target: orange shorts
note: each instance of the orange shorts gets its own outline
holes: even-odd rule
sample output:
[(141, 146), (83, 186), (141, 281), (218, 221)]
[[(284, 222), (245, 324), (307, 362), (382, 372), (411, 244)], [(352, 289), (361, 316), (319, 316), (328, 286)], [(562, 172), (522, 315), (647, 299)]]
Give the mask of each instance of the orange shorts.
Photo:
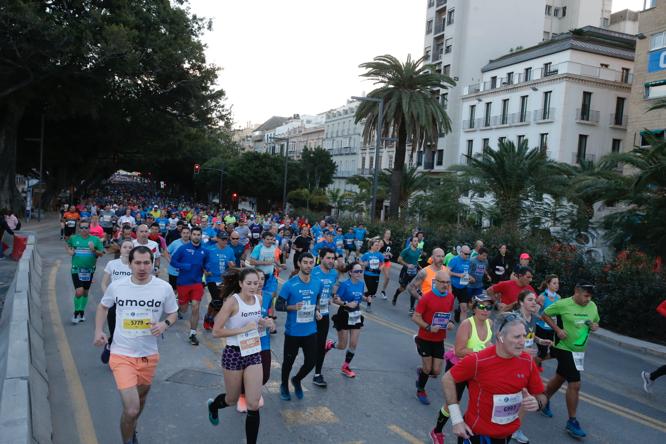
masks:
[(158, 354), (151, 355), (144, 357), (131, 357), (112, 353), (110, 356), (109, 365), (113, 373), (118, 390), (123, 390), (142, 385), (150, 385), (157, 367), (160, 358)]
[(186, 305), (192, 301), (201, 301), (203, 297), (204, 291), (204, 286), (200, 283), (194, 283), (196, 284), (180, 285), (177, 286), (178, 302), (179, 306)]

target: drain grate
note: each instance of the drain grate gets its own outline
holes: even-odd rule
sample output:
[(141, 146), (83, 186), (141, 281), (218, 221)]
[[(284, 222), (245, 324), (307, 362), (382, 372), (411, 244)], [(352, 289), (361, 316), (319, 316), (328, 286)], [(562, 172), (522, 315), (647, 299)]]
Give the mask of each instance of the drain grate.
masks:
[(175, 373), (166, 379), (166, 380), (170, 382), (188, 385), (205, 388), (222, 387), (223, 385), (222, 374), (203, 370), (193, 369), (184, 369)]

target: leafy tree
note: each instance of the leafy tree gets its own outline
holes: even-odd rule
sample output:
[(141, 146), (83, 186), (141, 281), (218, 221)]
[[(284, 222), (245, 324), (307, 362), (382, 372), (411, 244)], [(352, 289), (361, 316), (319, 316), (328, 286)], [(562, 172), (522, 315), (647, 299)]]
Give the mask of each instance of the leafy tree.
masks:
[(329, 152), (321, 147), (317, 147), (310, 149), (306, 147), (301, 154), (301, 161), (302, 185), (305, 185), (307, 189), (312, 190), (325, 188), (333, 182), (333, 177), (336, 171), (337, 166)]
[(297, 204), (301, 204), (305, 203), (306, 211), (310, 211), (311, 203), (314, 207), (319, 208), (328, 205), (329, 201), (326, 193), (321, 189), (316, 189), (311, 191), (306, 188), (301, 188), (288, 192), (288, 199), (296, 201)]
[(487, 147), (480, 153), (473, 157), (466, 156), (469, 164), (456, 167), (472, 191), (478, 193), (491, 194), (495, 201), (501, 218), (501, 223), (511, 230), (518, 231), (520, 218), (530, 211), (529, 205), (524, 205), (531, 198), (541, 199), (545, 193), (555, 197), (564, 196), (566, 181), (564, 175), (556, 163), (548, 159), (546, 153), (537, 149), (529, 149), (526, 139), (517, 145), (510, 141), (499, 141), (497, 150)]
[(339, 218), (341, 209), (345, 209), (347, 200), (353, 196), (352, 192), (348, 192), (337, 188), (327, 189), (326, 193), (327, 195), (328, 201), (335, 209), (336, 217)]
[[(391, 179), (391, 200), (389, 213), (391, 218), (398, 218), (399, 212), (402, 180), (408, 140), (411, 141), (412, 151), (421, 146), (435, 146), (441, 134), (450, 132), (451, 124), (447, 114), (432, 91), (437, 88), (445, 89), (456, 84), (451, 78), (438, 72), (436, 66), (425, 64), (424, 57), (413, 61), (409, 55), (404, 64), (392, 55), (383, 55), (374, 58), (372, 62), (363, 63), (359, 66), (367, 71), (360, 76), (373, 80), (378, 87), (369, 93), (368, 97), (382, 100), (384, 105), (383, 127), (381, 137), (397, 137), (394, 164)], [(378, 107), (376, 102), (362, 101), (357, 110), (355, 119), (357, 123), (365, 118), (364, 137), (367, 144), (374, 136), (378, 121)]]
[[(373, 178), (361, 175), (356, 175), (346, 179), (346, 183), (356, 186), (358, 190), (350, 193), (351, 195), (353, 210), (364, 213), (367, 211), (371, 204), (372, 194)], [(382, 208), (387, 195), (387, 189), (382, 184), (378, 182), (377, 195), (377, 207)], [(375, 213), (377, 213), (377, 209), (375, 209)]]
[(419, 217), (420, 219), (428, 221), (435, 225), (454, 224), (460, 222), (459, 218), (463, 211), (463, 206), (460, 202), (459, 198), (463, 191), (461, 182), (455, 173), (448, 173), (430, 181), (429, 187), (426, 193), (417, 195), (409, 207), (409, 212)]
[[(400, 183), (400, 193), (398, 197), (399, 206), (403, 214), (405, 214), (411, 197), (417, 193), (426, 191), (429, 187), (430, 183), (430, 177), (419, 172), (417, 167), (412, 166), (402, 170), (402, 177)], [(379, 182), (383, 189), (390, 189), (393, 172), (389, 169), (384, 169), (379, 176)]]

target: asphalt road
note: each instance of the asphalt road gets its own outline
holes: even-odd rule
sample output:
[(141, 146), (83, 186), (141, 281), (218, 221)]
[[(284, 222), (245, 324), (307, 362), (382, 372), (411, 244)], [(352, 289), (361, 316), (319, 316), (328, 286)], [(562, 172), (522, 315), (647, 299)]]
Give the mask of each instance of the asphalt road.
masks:
[[(389, 301), (377, 300), (373, 305), (374, 313), (366, 316), (366, 322), (352, 366), (359, 376), (349, 380), (338, 372), (344, 353), (333, 349), (327, 357), (324, 373), (329, 383), (327, 390), (311, 385), (311, 374), (304, 382), (305, 396), (304, 400), (280, 401), (278, 393), (284, 314), (278, 319), (279, 333), (272, 336), (273, 364), (271, 379), (264, 390), (265, 405), (261, 412), (260, 442), (281, 443), (417, 443), (430, 442), (428, 437), (443, 399), (440, 382), (431, 380), (427, 388), (432, 405), (422, 406), (415, 397), (415, 370), (420, 361), (411, 336), (417, 331), (407, 315), (408, 297), (405, 293), (394, 308)], [(36, 227), (39, 250), (44, 260), (44, 309), (47, 355), (55, 444), (105, 444), (121, 442), (118, 425), (121, 405), (110, 370), (98, 360), (101, 350), (92, 346), (94, 309), (100, 298), (101, 271), (109, 256), (100, 259), (86, 314), (88, 322), (71, 326), (73, 290), (69, 270), (69, 259), (57, 234), (57, 224), (49, 227), (42, 224)], [(193, 347), (187, 341), (189, 324), (177, 322), (160, 342), (161, 359), (147, 404), (137, 428), (141, 444), (193, 442), (244, 443), (244, 416), (231, 408), (221, 411), (219, 427), (212, 427), (207, 419), (206, 400), (223, 391), (220, 364), (221, 342), (200, 328), (201, 346)], [(657, 383), (651, 396), (643, 392), (639, 375), (641, 369), (650, 369), (662, 364), (655, 358), (612, 347), (592, 339), (587, 354), (578, 419), (588, 433), (586, 443), (666, 443), (666, 379)], [(523, 429), (533, 443), (560, 443), (575, 442), (563, 431), (567, 414), (561, 392), (551, 402), (555, 417), (551, 419), (535, 414), (527, 414)], [(548, 378), (553, 374), (554, 362), (548, 362), (543, 377)], [(394, 270), (388, 294), (394, 291), (397, 275)], [(456, 442), (452, 433), (447, 434), (447, 443)]]

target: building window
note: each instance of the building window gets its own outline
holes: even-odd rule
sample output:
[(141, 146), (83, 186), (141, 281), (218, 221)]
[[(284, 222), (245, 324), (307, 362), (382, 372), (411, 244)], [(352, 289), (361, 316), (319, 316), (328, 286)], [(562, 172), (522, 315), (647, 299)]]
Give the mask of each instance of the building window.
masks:
[(498, 138), (498, 143), (501, 144), (505, 142), (506, 141), (506, 137), (503, 136)]
[(517, 138), (517, 144), (519, 145), (525, 141), (526, 141), (525, 135), (518, 135)]
[(626, 83), (630, 83), (630, 68), (621, 68), (621, 82)]
[(475, 117), (476, 105), (470, 105), (469, 112), (469, 129), (473, 129), (475, 124)]
[(543, 95), (543, 107), (541, 117), (542, 120), (549, 120), (550, 118), (550, 107), (551, 101), (552, 91), (546, 91)]
[(451, 25), (454, 23), (455, 9), (450, 9), (447, 14), (447, 25)]
[(448, 107), (448, 93), (445, 93), (441, 95), (440, 99), (440, 103), (443, 109), (446, 110)]
[(491, 89), (495, 89), (497, 86), (497, 76), (492, 76), (491, 78), (490, 85)]
[(417, 166), (422, 166), (423, 162), (423, 151), (418, 151), (417, 154)]
[(447, 54), (452, 52), (452, 38), (448, 38), (450, 39), (446, 39), (445, 43), (445, 47), (444, 52), (447, 53)]
[(601, 23), (604, 28), (609, 26), (609, 18), (605, 17), (601, 19)]
[(361, 169), (364, 170), (366, 165), (366, 159), (367, 158), (363, 157), (361, 159)]
[(467, 157), (468, 159), (472, 157), (473, 155), (473, 140), (467, 140)]
[(522, 123), (526, 122), (527, 118), (527, 111), (528, 97), (526, 94), (525, 96), (521, 96), (520, 103), (520, 110), (519, 121)]
[(550, 16), (552, 15), (552, 8), (554, 8), (550, 5), (546, 5), (545, 8), (545, 15)]
[(549, 40), (551, 35), (550, 32), (548, 32), (544, 31), (543, 34), (543, 40), (545, 41)]
[(451, 66), (450, 64), (448, 65), (444, 65), (442, 73), (447, 76), (450, 76), (450, 72)]
[(559, 17), (560, 15), (560, 9), (559, 7), (555, 7), (553, 11), (553, 15), (556, 17)]
[(621, 149), (622, 139), (612, 139), (612, 143), (611, 152), (615, 154), (620, 153)]
[(433, 7), (435, 3), (435, 0), (428, 0), (428, 8)]
[(604, 69), (608, 69), (609, 68), (609, 64), (604, 63), (600, 63), (600, 67)]
[(532, 78), (532, 68), (530, 67), (524, 69), (524, 81), (530, 81)]
[(490, 126), (491, 118), (492, 106), (492, 102), (488, 102), (485, 104), (484, 123), (484, 127), (488, 127)]
[(579, 135), (579, 137), (576, 156), (576, 163), (579, 164), (584, 160), (586, 159), (586, 153), (588, 137), (587, 135)]
[(484, 150), (488, 148), (489, 148), (490, 144), (489, 143), (489, 138), (484, 138), (482, 141), (482, 146)]
[(564, 17), (566, 16), (567, 11), (567, 7), (565, 6), (562, 7), (562, 12), (561, 16)]
[(502, 102), (501, 120), (501, 124), (504, 125), (508, 124), (508, 117), (509, 99), (504, 99)]
[(550, 62), (546, 62), (548, 63), (544, 63), (543, 68), (543, 75), (544, 77), (557, 74), (558, 72), (558, 70), (554, 70), (552, 67), (552, 63)]
[(542, 133), (540, 134), (539, 143), (539, 150), (542, 152), (547, 152), (548, 148), (548, 133)]
[(645, 84), (645, 99), (654, 99), (659, 98), (666, 97), (666, 80), (661, 80), (659, 81), (650, 82)]
[(590, 92), (584, 91), (583, 94), (580, 115), (580, 120), (586, 121), (590, 121), (590, 113), (592, 93)]
[(640, 147), (647, 147), (654, 143), (661, 143), (665, 140), (666, 132), (665, 128), (660, 130), (644, 130), (640, 132)]
[(431, 34), (433, 29), (433, 20), (428, 20), (427, 23), (426, 30), (426, 34)]
[(507, 72), (506, 82), (508, 85), (512, 85), (513, 83), (514, 78), (514, 74), (513, 72), (509, 72), (508, 74)]
[(666, 31), (654, 34), (650, 37), (650, 50), (654, 50), (666, 47)]
[(393, 167), (393, 157), (394, 156), (390, 155), (388, 157), (388, 163), (387, 168), (392, 169)]
[(645, 9), (655, 8), (656, 6), (656, 0), (647, 0), (645, 4)]
[(624, 115), (624, 111), (626, 99), (621, 97), (617, 97), (614, 118), (614, 125), (619, 126), (623, 126)]
[(437, 149), (436, 160), (436, 165), (439, 166), (443, 165), (443, 160), (444, 150), (442, 149), (438, 150)]

